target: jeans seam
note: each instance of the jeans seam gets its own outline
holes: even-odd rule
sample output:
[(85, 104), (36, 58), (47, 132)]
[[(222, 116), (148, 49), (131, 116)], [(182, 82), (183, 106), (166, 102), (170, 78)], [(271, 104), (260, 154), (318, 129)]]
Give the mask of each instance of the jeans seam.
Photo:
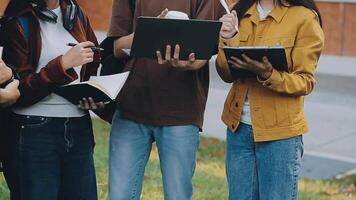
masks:
[[(137, 191), (136, 191), (138, 183), (139, 176), (142, 170), (144, 170), (144, 162), (147, 156), (150, 151), (148, 147), (146, 150), (146, 154), (145, 152), (143, 159), (141, 159), (139, 169), (136, 174), (136, 179), (134, 183), (134, 186), (132, 192), (131, 198), (132, 200), (135, 199), (136, 194), (137, 196)], [(144, 171), (143, 172), (144, 174)]]
[[(65, 148), (67, 152), (69, 152), (71, 147), (73, 146), (72, 142), (74, 142), (70, 140), (72, 140), (72, 136), (71, 135), (69, 131), (68, 133), (68, 124), (70, 119), (68, 117), (64, 123), (64, 139), (66, 143), (66, 144)], [(70, 138), (67, 137), (69, 136)], [(68, 134), (70, 135), (67, 135)]]
[[(258, 199), (259, 194), (259, 190), (257, 190), (257, 194), (256, 194), (254, 189), (259, 185), (258, 183), (258, 162), (256, 150), (256, 146), (254, 142), (253, 144), (254, 156), (255, 159), (254, 164), (255, 171), (254, 169), (252, 184), (253, 182), (252, 194), (253, 200)], [(253, 136), (252, 130), (249, 131), (252, 133)], [(256, 179), (257, 181), (255, 181)]]
[(296, 193), (298, 181), (297, 169), (298, 155), (298, 138), (299, 137), (295, 138), (295, 160), (293, 174), (293, 185), (292, 200), (296, 199), (296, 195), (295, 195), (298, 191)]

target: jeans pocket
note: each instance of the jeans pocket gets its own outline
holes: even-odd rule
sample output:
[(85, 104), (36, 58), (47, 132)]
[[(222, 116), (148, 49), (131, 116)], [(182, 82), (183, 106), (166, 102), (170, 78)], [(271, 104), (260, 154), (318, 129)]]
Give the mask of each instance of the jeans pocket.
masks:
[(51, 120), (52, 119), (48, 117), (34, 116), (22, 116), (20, 120), (20, 124), (22, 128), (37, 128), (42, 126), (50, 122)]

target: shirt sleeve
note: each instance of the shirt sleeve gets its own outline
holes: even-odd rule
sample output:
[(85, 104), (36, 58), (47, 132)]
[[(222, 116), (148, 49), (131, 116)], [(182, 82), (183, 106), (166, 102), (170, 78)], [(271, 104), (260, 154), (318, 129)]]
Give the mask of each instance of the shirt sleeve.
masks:
[(291, 72), (282, 72), (275, 70), (273, 70), (271, 77), (265, 81), (262, 82), (262, 85), (276, 92), (288, 95), (295, 96), (303, 96), (307, 95), (312, 92), (316, 83), (315, 74), (316, 69), (318, 61), (324, 46), (324, 34), (322, 29), (319, 23), (318, 16), (314, 13), (310, 13), (310, 15), (307, 15), (304, 22), (299, 29), (296, 38), (296, 42), (293, 48), (292, 53), (292, 58), (293, 64)]
[(130, 5), (128, 0), (113, 0), (112, 14), (110, 22), (110, 25), (108, 33), (108, 37), (118, 37), (116, 38), (122, 37), (128, 35), (132, 33), (133, 25), (133, 18)]

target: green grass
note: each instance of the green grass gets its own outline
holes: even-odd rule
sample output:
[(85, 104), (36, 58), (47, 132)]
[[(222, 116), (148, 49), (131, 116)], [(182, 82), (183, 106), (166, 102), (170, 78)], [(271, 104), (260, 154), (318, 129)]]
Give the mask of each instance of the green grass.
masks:
[[(194, 178), (194, 200), (222, 200), (227, 198), (227, 186), (226, 182), (224, 161), (225, 157), (225, 143), (215, 139), (202, 138), (198, 155), (196, 172)], [(352, 176), (341, 180), (330, 180), (318, 181), (301, 179), (299, 186), (299, 200), (347, 200), (356, 199), (356, 176)], [(94, 125), (96, 140), (95, 157), (98, 181), (99, 199), (106, 200), (108, 196), (108, 167), (107, 163), (108, 157), (108, 142), (109, 126), (96, 119)], [(144, 187), (142, 195), (142, 199), (149, 200), (163, 199), (161, 177), (158, 157), (156, 148), (154, 145), (149, 163), (146, 168), (144, 180)], [(4, 181), (1, 176), (0, 181), (0, 200), (9, 200), (8, 192)]]

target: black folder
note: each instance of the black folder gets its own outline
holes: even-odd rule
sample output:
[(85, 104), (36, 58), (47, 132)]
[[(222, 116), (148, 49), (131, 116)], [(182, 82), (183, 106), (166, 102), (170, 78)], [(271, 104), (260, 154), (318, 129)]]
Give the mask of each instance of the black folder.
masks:
[[(281, 71), (288, 71), (288, 65), (286, 57), (285, 49), (282, 47), (237, 47), (239, 48), (233, 47), (224, 47), (224, 49), (225, 55), (227, 60), (230, 60), (232, 56), (240, 59), (243, 60), (242, 55), (243, 54), (247, 55), (249, 58), (262, 62), (262, 58), (265, 56), (267, 57), (269, 61), (276, 70)], [(244, 78), (255, 78), (256, 74), (250, 71), (241, 69), (233, 68), (235, 67), (230, 66), (230, 70), (232, 74), (232, 75), (235, 79)]]
[(165, 51), (168, 44), (172, 46), (172, 56), (173, 56), (175, 44), (179, 44), (181, 50), (180, 55), (180, 59), (187, 60), (190, 53), (195, 53), (196, 59), (209, 60), (212, 56), (216, 48), (222, 23), (217, 21), (201, 20), (192, 20), (170, 19), (151, 17), (139, 17), (138, 20), (132, 45), (131, 56), (156, 59), (156, 51), (160, 50), (164, 58), (165, 54)]

